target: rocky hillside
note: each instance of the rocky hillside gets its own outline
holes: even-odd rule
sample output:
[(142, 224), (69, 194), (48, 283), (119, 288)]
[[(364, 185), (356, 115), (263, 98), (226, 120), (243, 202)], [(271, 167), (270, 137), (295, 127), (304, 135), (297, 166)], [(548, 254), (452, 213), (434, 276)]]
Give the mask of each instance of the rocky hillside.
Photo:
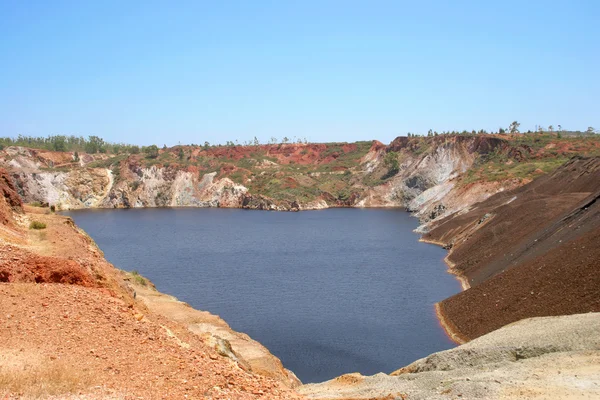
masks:
[(20, 194), (25, 201), (54, 205), (60, 209), (181, 206), (188, 207), (237, 207), (274, 210), (300, 210), (333, 207), (368, 207), (397, 206), (411, 208), (424, 222), (443, 216), (485, 199), (495, 193), (521, 186), (535, 177), (553, 170), (572, 156), (600, 154), (600, 140), (592, 137), (563, 139), (549, 135), (522, 135), (512, 136), (490, 135), (442, 135), (433, 137), (399, 137), (387, 146), (377, 142), (314, 144), (288, 144), (245, 146), (180, 146), (162, 149), (156, 155), (124, 154), (117, 155), (61, 153), (17, 147), (9, 147), (0, 152), (0, 163), (10, 170)]

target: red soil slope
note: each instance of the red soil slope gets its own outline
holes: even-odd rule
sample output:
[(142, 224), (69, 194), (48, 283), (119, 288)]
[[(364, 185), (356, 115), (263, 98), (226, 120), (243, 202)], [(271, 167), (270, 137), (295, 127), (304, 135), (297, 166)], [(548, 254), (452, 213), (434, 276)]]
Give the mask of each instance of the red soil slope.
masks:
[[(91, 239), (78, 229), (69, 218), (53, 214), (48, 209), (26, 206), (24, 211), (10, 179), (4, 171), (0, 171), (0, 326), (0, 398), (33, 398), (53, 396), (60, 398), (136, 398), (293, 399), (301, 398), (284, 383), (256, 373), (221, 354), (201, 336), (194, 334), (184, 325), (152, 312), (136, 299), (123, 278), (123, 274), (106, 261)], [(30, 219), (47, 224), (43, 230), (27, 229)]]
[(313, 143), (309, 144), (297, 143), (289, 143), (287, 144), (275, 144), (252, 146), (220, 146), (210, 147), (206, 149), (198, 148), (192, 148), (184, 146), (178, 146), (167, 150), (176, 155), (180, 147), (196, 156), (202, 155), (213, 157), (220, 159), (228, 159), (238, 161), (245, 158), (251, 158), (260, 153), (268, 157), (276, 158), (279, 164), (288, 164), (292, 163), (300, 165), (323, 164), (330, 162), (343, 154), (357, 150), (357, 145), (354, 143), (345, 143), (339, 144), (339, 152), (328, 153), (327, 150), (334, 144), (327, 144)]
[[(0, 221), (4, 227), (0, 232), (0, 282), (30, 282), (41, 283), (48, 282), (74, 284), (90, 287), (104, 285), (115, 289), (119, 286), (110, 277), (111, 266), (104, 259), (101, 253), (87, 236), (81, 234), (70, 219), (52, 214), (49, 210), (29, 207), (29, 215), (24, 214), (23, 205), (7, 172), (0, 168)], [(32, 231), (27, 229), (28, 219), (46, 223), (47, 228), (42, 231)], [(20, 225), (17, 221), (17, 217), (23, 221)]]
[(14, 217), (13, 219), (14, 213), (22, 213), (22, 202), (17, 192), (7, 171), (3, 169), (0, 169), (0, 223), (4, 225), (13, 225)]
[(44, 397), (55, 394), (59, 398), (101, 398), (148, 399), (171, 398), (252, 399), (258, 398), (279, 399), (300, 398), (294, 392), (273, 380), (243, 371), (236, 363), (219, 355), (216, 350), (206, 345), (199, 337), (180, 325), (156, 315), (140, 315), (123, 301), (107, 295), (100, 290), (73, 285), (47, 284), (0, 284), (0, 329), (2, 364), (0, 371), (0, 396), (9, 395), (1, 398)]

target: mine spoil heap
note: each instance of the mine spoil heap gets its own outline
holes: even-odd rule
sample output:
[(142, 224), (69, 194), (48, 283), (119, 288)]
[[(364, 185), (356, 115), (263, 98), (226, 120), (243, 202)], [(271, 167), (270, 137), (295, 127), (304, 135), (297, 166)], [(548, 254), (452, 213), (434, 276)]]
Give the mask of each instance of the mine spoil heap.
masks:
[(435, 223), (425, 239), (445, 244), (452, 249), (448, 258), (454, 272), (465, 277), (471, 288), (441, 302), (440, 310), (452, 326), (451, 330), (464, 340), (470, 340), (524, 318), (600, 311), (600, 195), (600, 158), (577, 158), (572, 159), (551, 174), (543, 176), (520, 188), (497, 194), (487, 200), (473, 206), (469, 212), (453, 214)]

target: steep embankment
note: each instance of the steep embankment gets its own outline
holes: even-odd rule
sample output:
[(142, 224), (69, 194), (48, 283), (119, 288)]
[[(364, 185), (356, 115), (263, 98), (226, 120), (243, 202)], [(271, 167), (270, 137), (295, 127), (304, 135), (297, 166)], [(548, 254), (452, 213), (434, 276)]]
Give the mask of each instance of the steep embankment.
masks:
[[(365, 171), (371, 180), (379, 180), (380, 184), (373, 186), (355, 204), (360, 207), (403, 206), (413, 212), (424, 223), (461, 209), (465, 206), (485, 199), (495, 193), (524, 184), (521, 179), (508, 178), (490, 182), (482, 180), (473, 185), (466, 187), (462, 184), (462, 177), (477, 163), (490, 157), (494, 154), (512, 154), (513, 148), (508, 140), (490, 136), (457, 136), (449, 137), (440, 136), (428, 138), (416, 138), (398, 137), (387, 147), (374, 146), (369, 154), (363, 159)], [(394, 154), (399, 161), (398, 171), (389, 177), (389, 170), (384, 159), (390, 154)]]
[(574, 158), (553, 173), (539, 178), (520, 188), (498, 194), (464, 212), (457, 213), (433, 223), (430, 232), (423, 238), (452, 248), (448, 258), (453, 270), (468, 282), (471, 288), (440, 303), (439, 308), (452, 330), (466, 341), (523, 318), (600, 311), (600, 198), (600, 158)]
[[(248, 336), (233, 331), (219, 317), (193, 310), (188, 306), (152, 290), (143, 278), (118, 271), (105, 260), (102, 253), (88, 236), (77, 228), (69, 218), (56, 215), (47, 209), (23, 206), (6, 171), (0, 170), (0, 307), (0, 396), (15, 397), (42, 397), (46, 396), (100, 398), (161, 398), (168, 397), (254, 398), (263, 397), (288, 399), (297, 397), (291, 388), (299, 383), (293, 375), (283, 368), (280, 361)], [(188, 316), (187, 320), (174, 318), (146, 300), (151, 297), (162, 298), (172, 309)], [(26, 229), (35, 220), (42, 229)], [(136, 288), (140, 290), (140, 296), (133, 296)]]

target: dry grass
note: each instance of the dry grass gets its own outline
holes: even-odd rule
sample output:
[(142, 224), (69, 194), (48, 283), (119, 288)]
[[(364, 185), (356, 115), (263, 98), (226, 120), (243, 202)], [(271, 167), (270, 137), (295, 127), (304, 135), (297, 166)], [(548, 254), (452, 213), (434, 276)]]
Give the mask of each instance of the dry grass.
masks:
[(37, 398), (75, 393), (91, 386), (92, 379), (91, 374), (76, 367), (59, 360), (49, 360), (34, 364), (29, 361), (21, 362), (13, 359), (13, 363), (3, 363), (0, 366), (0, 397), (4, 395), (17, 395), (21, 398)]
[[(11, 285), (15, 294), (24, 296), (29, 294), (33, 292), (39, 292), (40, 290), (39, 284), (35, 283), (27, 282), (18, 282), (14, 283), (11, 283)], [(4, 361), (0, 365), (0, 372), (2, 372), (2, 369), (5, 364), (4, 360), (6, 356), (0, 349), (0, 361)]]
[(39, 221), (35, 221), (35, 220), (31, 222), (29, 226), (29, 229), (33, 229), (38, 230), (44, 229), (48, 226), (44, 223)]

